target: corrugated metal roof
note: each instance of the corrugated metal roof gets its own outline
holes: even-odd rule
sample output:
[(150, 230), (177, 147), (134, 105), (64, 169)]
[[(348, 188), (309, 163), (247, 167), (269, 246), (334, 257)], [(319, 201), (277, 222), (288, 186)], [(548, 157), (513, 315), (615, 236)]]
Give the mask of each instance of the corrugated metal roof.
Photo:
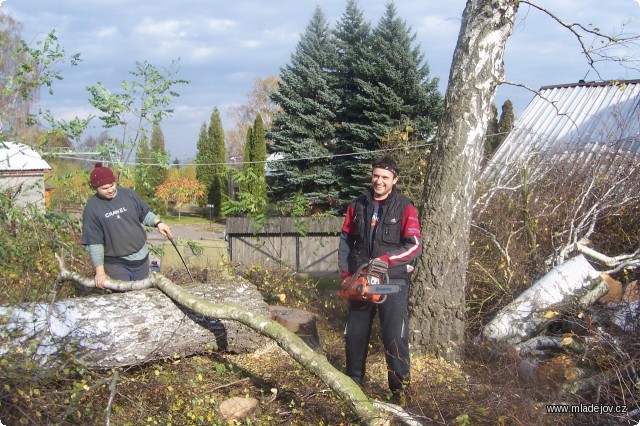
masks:
[(607, 174), (617, 173), (619, 169), (628, 166), (628, 160), (638, 161), (640, 157), (640, 80), (619, 81), (567, 84), (543, 87), (516, 121), (513, 129), (482, 170), (481, 181), (498, 181), (514, 174), (508, 173), (526, 162), (532, 175), (544, 164), (548, 170), (550, 162), (557, 161), (579, 167), (593, 160), (606, 161)]
[(0, 171), (22, 171), (45, 170), (50, 170), (51, 168), (47, 162), (34, 150), (30, 147), (21, 143), (11, 142), (0, 142)]

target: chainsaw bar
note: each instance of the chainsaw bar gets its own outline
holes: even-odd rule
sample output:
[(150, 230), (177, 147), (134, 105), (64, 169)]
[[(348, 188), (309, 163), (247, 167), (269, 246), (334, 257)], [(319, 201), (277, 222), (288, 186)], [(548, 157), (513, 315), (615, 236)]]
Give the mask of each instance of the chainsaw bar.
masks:
[(368, 286), (367, 290), (367, 294), (394, 294), (400, 292), (400, 286), (393, 284), (379, 284), (375, 285)]

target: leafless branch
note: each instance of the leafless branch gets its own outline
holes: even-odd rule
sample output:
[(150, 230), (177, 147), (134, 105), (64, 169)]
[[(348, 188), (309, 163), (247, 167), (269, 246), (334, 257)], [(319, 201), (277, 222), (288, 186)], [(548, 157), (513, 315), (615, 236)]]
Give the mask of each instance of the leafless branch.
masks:
[[(559, 17), (548, 10), (530, 1), (524, 0), (520, 4), (525, 4), (544, 13), (557, 23), (571, 32), (576, 39), (591, 69), (602, 79), (595, 65), (599, 62), (613, 61), (624, 67), (631, 68), (637, 67), (637, 63), (632, 66), (628, 65), (632, 63), (637, 62), (628, 57), (623, 57), (610, 53), (613, 48), (627, 48), (638, 47), (640, 40), (640, 34), (624, 33), (625, 24), (623, 24), (619, 32), (615, 34), (606, 34), (598, 28), (590, 25), (586, 26), (580, 23), (572, 23), (566, 22)], [(589, 46), (585, 41), (586, 36), (593, 36), (593, 42)], [(599, 42), (599, 46), (595, 46), (596, 42)]]
[(109, 386), (110, 394), (106, 410), (106, 426), (110, 426), (110, 419), (112, 410), (113, 402), (117, 393), (117, 389), (116, 385), (119, 378), (119, 370), (115, 369)]

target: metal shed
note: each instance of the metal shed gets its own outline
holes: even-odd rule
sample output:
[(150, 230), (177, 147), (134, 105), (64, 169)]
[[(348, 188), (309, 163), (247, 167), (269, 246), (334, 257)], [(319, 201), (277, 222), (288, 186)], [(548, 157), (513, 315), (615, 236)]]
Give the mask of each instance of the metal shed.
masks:
[[(587, 173), (597, 173), (608, 179), (616, 178), (637, 168), (640, 157), (640, 80), (583, 82), (542, 87), (516, 122), (513, 129), (481, 171), (480, 180), (499, 186), (508, 186), (517, 175), (517, 170), (526, 164), (532, 178), (554, 171), (553, 165), (561, 163), (564, 170), (571, 169), (576, 176), (581, 169), (588, 167)], [(637, 185), (637, 179), (630, 179), (630, 184)]]
[(39, 210), (44, 210), (46, 194), (45, 183), (45, 172), (52, 169), (48, 163), (37, 152), (27, 145), (15, 142), (0, 142), (0, 192), (7, 195), (15, 201), (15, 205), (20, 207), (33, 206)]

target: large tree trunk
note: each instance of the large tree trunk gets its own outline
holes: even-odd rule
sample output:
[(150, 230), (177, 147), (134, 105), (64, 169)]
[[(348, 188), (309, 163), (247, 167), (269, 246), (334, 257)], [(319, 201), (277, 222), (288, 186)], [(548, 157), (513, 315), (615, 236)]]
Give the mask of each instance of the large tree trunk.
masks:
[[(203, 353), (208, 350), (224, 350), (243, 353), (252, 351), (266, 343), (266, 339), (257, 333), (235, 321), (208, 318), (176, 304), (157, 289), (148, 288), (129, 292), (71, 299), (50, 303), (37, 303), (8, 306), (0, 306), (0, 316), (6, 320), (0, 323), (0, 354), (20, 363), (18, 357), (28, 357), (48, 368), (59, 368), (69, 359), (69, 355), (88, 366), (102, 368), (136, 365), (153, 360)], [(203, 299), (217, 303), (236, 303), (263, 315), (269, 315), (268, 305), (263, 301), (261, 295), (253, 285), (239, 278), (219, 279), (214, 283), (192, 285), (187, 288), (189, 292)]]
[(417, 263), (410, 294), (410, 339), (412, 350), (418, 353), (430, 353), (451, 360), (459, 359), (459, 348), (463, 341), (464, 325), (464, 292), (469, 253), (469, 231), (476, 178), (483, 153), (483, 142), (496, 89), (503, 76), (503, 55), (506, 42), (512, 31), (515, 15), (519, 4), (518, 0), (469, 0), (463, 14), (461, 28), (452, 64), (445, 101), (445, 114), (438, 127), (436, 146), (430, 156), (421, 208), (421, 224), (423, 232), (424, 253)]

